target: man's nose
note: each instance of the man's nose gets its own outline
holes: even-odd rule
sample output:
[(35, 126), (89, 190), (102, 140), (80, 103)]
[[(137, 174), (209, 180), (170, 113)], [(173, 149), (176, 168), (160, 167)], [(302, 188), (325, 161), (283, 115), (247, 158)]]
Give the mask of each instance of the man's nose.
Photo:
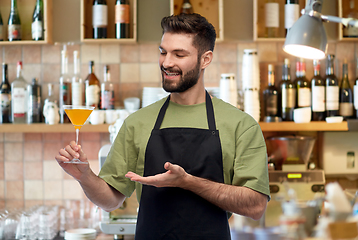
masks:
[(162, 64), (164, 68), (174, 67), (172, 66), (174, 66), (174, 62), (172, 57), (168, 54), (162, 57), (164, 58)]

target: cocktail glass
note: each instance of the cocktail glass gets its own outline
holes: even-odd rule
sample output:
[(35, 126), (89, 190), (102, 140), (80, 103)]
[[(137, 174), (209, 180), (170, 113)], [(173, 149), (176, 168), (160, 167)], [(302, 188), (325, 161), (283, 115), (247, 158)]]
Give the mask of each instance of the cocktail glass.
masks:
[[(76, 131), (76, 144), (78, 144), (78, 141), (79, 131), (86, 121), (94, 109), (96, 107), (85, 106), (65, 105), (64, 104), (63, 108), (70, 120), (74, 127)], [(88, 164), (87, 162), (83, 162), (76, 158), (75, 158), (70, 161), (64, 163), (84, 164)]]

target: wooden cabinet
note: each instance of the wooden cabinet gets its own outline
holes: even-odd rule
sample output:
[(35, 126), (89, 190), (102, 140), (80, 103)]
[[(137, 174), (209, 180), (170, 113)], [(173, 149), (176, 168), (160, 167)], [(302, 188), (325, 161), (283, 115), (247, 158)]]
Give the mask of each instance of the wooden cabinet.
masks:
[(137, 23), (136, 25), (137, 17), (137, 0), (129, 0), (130, 6), (130, 38), (126, 39), (116, 39), (115, 36), (115, 10), (114, 12), (116, 0), (107, 0), (108, 12), (107, 39), (93, 39), (92, 16), (92, 10), (93, 0), (81, 0), (81, 42), (88, 43), (135, 43), (137, 40)]
[(3, 39), (5, 40), (0, 42), (0, 45), (17, 45), (22, 44), (20, 45), (35, 44), (52, 44), (52, 0), (43, 0), (44, 6), (44, 40), (36, 41), (32, 40), (31, 30), (32, 18), (33, 12), (36, 4), (36, 0), (22, 0), (17, 3), (18, 8), (21, 22), (22, 40), (20, 41), (7, 41), (7, 24), (9, 16), (11, 5), (11, 1), (0, 1), (0, 6), (1, 14), (3, 22)]
[[(350, 7), (350, 0), (338, 0), (338, 16), (340, 17), (347, 18), (351, 10)], [(358, 39), (356, 38), (344, 37), (343, 31), (344, 27), (343, 24), (338, 24), (338, 37), (340, 41), (357, 41)], [(354, 9), (358, 14), (358, 0), (354, 0)], [(355, 17), (358, 18), (358, 16)]]
[[(193, 7), (195, 13), (198, 13), (206, 18), (211, 23), (212, 23), (215, 28), (217, 36), (217, 41), (222, 41), (224, 38), (224, 33), (223, 10), (223, 0), (190, 0), (191, 3)], [(174, 15), (180, 14), (181, 7), (183, 2), (183, 0), (170, 0), (170, 15), (176, 14)]]

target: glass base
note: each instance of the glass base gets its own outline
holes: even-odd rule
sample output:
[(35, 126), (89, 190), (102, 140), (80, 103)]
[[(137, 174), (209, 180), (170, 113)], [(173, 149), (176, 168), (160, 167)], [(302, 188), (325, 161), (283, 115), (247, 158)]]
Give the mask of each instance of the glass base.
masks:
[(76, 164), (88, 164), (88, 162), (83, 162), (78, 159), (73, 159), (70, 161), (64, 162), (62, 163)]

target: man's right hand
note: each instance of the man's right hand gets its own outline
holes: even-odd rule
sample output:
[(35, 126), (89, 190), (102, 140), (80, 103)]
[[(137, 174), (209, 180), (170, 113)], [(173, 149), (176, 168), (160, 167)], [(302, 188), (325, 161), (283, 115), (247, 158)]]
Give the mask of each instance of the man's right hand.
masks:
[[(86, 154), (83, 152), (81, 146), (76, 144), (74, 141), (71, 141), (69, 145), (68, 145), (64, 148), (59, 150), (59, 152), (56, 156), (55, 158), (60, 166), (64, 169), (64, 171), (70, 175), (77, 180), (80, 180), (83, 173), (87, 171), (90, 168), (88, 163)], [(69, 161), (70, 161), (75, 158), (81, 159), (79, 160), (86, 163), (88, 164), (81, 164), (65, 163)]]

